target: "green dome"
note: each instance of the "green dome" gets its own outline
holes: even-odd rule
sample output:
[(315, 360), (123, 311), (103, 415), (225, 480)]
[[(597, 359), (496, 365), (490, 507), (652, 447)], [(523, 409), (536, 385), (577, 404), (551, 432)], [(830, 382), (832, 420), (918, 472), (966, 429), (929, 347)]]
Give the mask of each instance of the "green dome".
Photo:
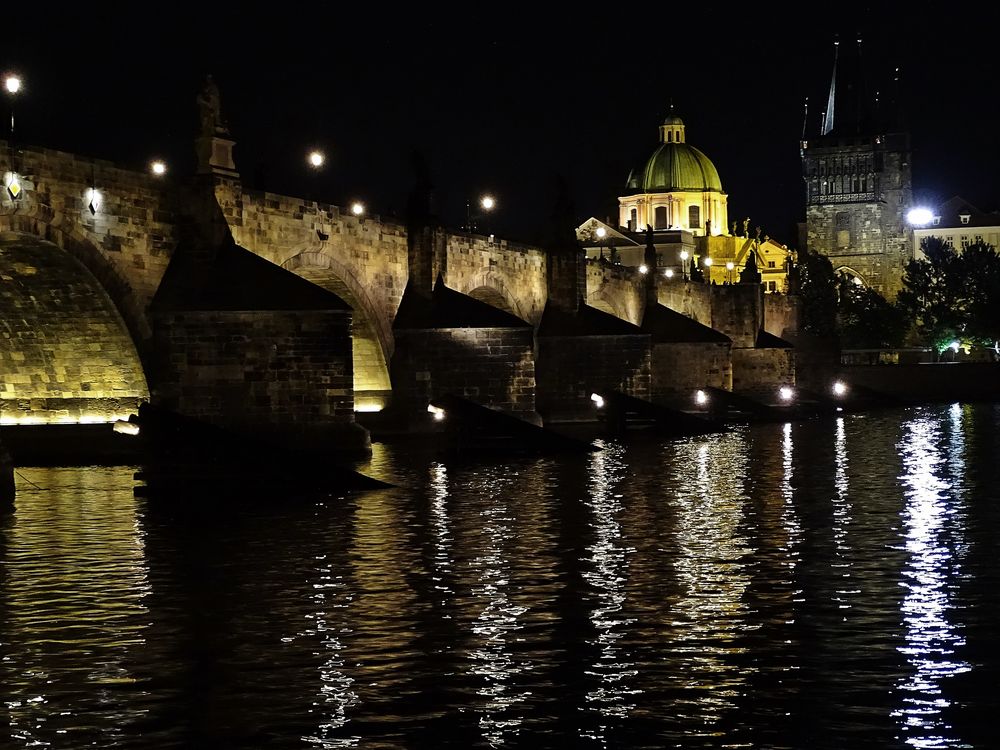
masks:
[(711, 161), (704, 153), (684, 142), (662, 142), (643, 167), (633, 170), (628, 178), (627, 187), (630, 191), (648, 193), (683, 191), (713, 191), (722, 192), (721, 180), (715, 167)]

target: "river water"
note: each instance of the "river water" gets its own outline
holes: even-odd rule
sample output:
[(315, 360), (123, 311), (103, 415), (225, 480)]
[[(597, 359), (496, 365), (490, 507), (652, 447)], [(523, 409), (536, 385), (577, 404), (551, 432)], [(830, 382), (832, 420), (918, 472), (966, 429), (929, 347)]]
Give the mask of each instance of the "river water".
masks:
[(372, 459), (357, 468), (398, 486), (344, 498), (242, 505), (134, 498), (133, 467), (18, 468), (15, 510), (0, 517), (0, 687), (7, 720), (3, 747), (102, 748), (917, 748), (998, 747), (993, 731), (1000, 707), (1000, 404), (909, 407), (785, 424), (744, 425), (713, 436), (685, 439), (630, 438), (585, 455), (511, 459), (454, 457), (425, 444), (375, 444)]

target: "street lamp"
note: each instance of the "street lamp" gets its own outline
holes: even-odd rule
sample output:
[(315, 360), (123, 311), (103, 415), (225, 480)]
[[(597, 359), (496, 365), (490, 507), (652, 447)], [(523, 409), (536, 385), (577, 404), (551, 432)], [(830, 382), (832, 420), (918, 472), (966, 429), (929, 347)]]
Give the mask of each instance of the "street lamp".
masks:
[(683, 280), (686, 281), (687, 279), (687, 262), (689, 255), (686, 250), (682, 250), (679, 255), (681, 261), (682, 275)]
[(4, 89), (11, 98), (11, 106), (10, 129), (11, 138), (13, 139), (15, 127), (14, 110), (13, 102), (15, 97), (20, 91), (22, 87), (22, 80), (15, 74), (9, 74), (4, 77)]
[(153, 175), (158, 177), (165, 175), (167, 169), (166, 165), (163, 161), (159, 160), (154, 160), (150, 165), (150, 170)]
[(320, 151), (314, 150), (308, 153), (307, 159), (310, 166), (315, 169), (322, 167), (325, 161), (325, 155)]
[(727, 273), (727, 281), (732, 284), (733, 275), (733, 271), (735, 267), (734, 263), (731, 261), (727, 261), (726, 265)]
[(476, 227), (476, 220), (480, 219), (495, 209), (497, 203), (495, 198), (491, 195), (485, 193), (478, 201), (480, 211), (475, 214), (472, 213), (471, 202), (467, 200), (467, 215), (466, 230), (471, 233), (475, 231)]
[(604, 227), (598, 227), (595, 233), (598, 240), (599, 250), (599, 260), (602, 261), (604, 260), (604, 256), (603, 252), (604, 246), (603, 244), (605, 237), (606, 239), (607, 231)]
[(351, 213), (355, 216), (360, 217), (364, 215), (365, 211), (365, 207), (363, 203), (356, 201), (351, 206)]

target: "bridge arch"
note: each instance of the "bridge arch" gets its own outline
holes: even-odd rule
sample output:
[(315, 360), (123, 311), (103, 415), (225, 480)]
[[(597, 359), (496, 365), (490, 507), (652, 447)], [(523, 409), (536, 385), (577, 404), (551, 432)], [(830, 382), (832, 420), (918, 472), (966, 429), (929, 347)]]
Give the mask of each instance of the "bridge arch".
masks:
[(512, 314), (527, 322), (528, 318), (524, 315), (518, 302), (498, 274), (489, 271), (476, 275), (458, 290), (466, 295)]
[(140, 354), (145, 354), (145, 345), (151, 338), (151, 326), (144, 312), (144, 307), (137, 298), (130, 284), (125, 277), (89, 238), (81, 226), (68, 224), (50, 208), (32, 201), (23, 212), (0, 215), (0, 233), (11, 232), (38, 238), (58, 247), (80, 262), (95, 278), (110, 298), (121, 316)]
[(629, 320), (621, 307), (615, 303), (614, 299), (605, 293), (599, 291), (591, 293), (587, 297), (586, 302), (589, 306), (615, 316), (623, 320)]
[(869, 285), (862, 274), (849, 266), (844, 265), (834, 269), (835, 276), (843, 275), (849, 277), (856, 285), (868, 287)]
[(150, 398), (140, 354), (123, 318), (106, 289), (84, 263), (52, 242), (29, 233), (0, 232), (0, 356), (0, 424), (21, 424), (103, 422), (126, 418), (137, 411), (140, 403)]
[(355, 409), (360, 411), (380, 408), (387, 403), (391, 390), (388, 366), (394, 344), (390, 321), (380, 314), (365, 286), (361, 283), (351, 269), (327, 253), (309, 250), (301, 252), (287, 259), (281, 266), (339, 296), (352, 307), (352, 330)]

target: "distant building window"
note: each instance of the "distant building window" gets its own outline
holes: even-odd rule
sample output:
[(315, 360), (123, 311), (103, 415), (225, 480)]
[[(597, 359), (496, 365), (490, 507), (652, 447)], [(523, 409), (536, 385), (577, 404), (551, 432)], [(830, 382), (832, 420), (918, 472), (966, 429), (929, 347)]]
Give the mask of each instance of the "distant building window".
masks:
[(635, 231), (637, 227), (637, 208), (632, 208), (630, 212), (629, 229)]
[(771, 260), (770, 260), (766, 263), (768, 263), (768, 268), (775, 268), (776, 266), (775, 261)]
[(961, 214), (960, 217), (961, 224), (966, 225), (969, 223), (971, 216), (970, 214)]
[(689, 206), (689, 215), (688, 219), (689, 228), (693, 230), (699, 228), (701, 224), (700, 219), (700, 206)]
[(966, 249), (969, 245), (969, 241), (968, 236), (961, 236), (960, 239), (960, 245), (962, 249)]
[(775, 281), (768, 281), (767, 284), (767, 291), (771, 292), (775, 292), (777, 289), (777, 285)]
[(934, 226), (939, 226), (941, 217), (940, 216), (936, 216), (933, 218), (933, 222), (932, 222)]
[(664, 206), (657, 206), (654, 210), (654, 229), (662, 229), (667, 228), (667, 208)]

